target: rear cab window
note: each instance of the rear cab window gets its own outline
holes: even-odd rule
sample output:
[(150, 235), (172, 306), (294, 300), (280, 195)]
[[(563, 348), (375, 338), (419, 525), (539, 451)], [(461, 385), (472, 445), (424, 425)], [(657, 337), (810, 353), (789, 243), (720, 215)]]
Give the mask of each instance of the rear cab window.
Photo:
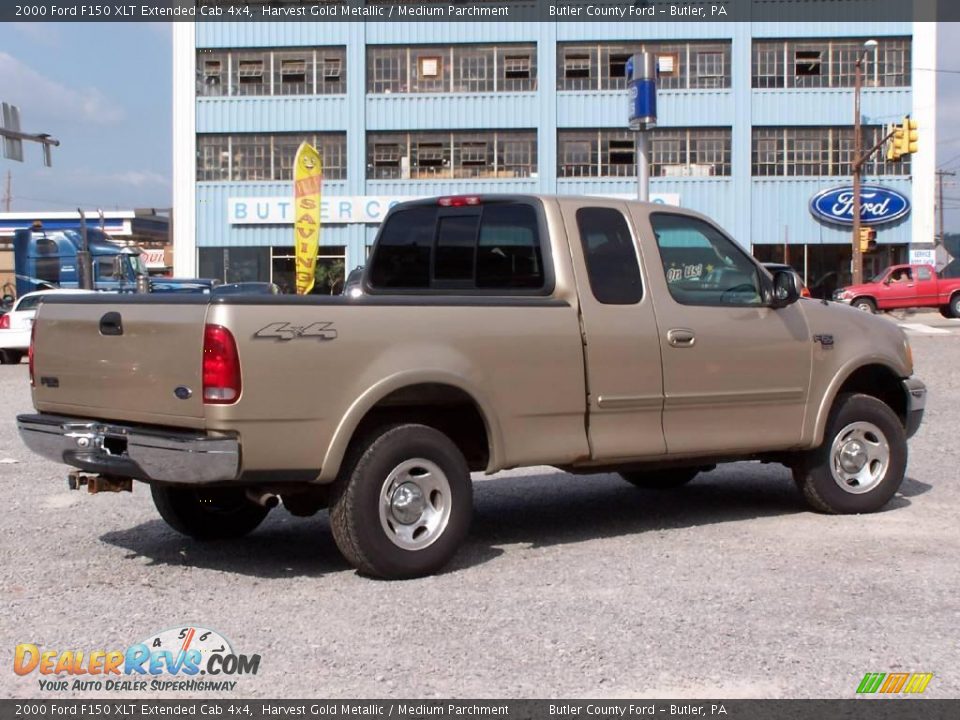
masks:
[(549, 264), (549, 253), (539, 207), (528, 201), (494, 200), (454, 206), (435, 204), (410, 206), (391, 213), (382, 229), (372, 256), (368, 280), (371, 290), (402, 293), (548, 295), (553, 289), (552, 270)]

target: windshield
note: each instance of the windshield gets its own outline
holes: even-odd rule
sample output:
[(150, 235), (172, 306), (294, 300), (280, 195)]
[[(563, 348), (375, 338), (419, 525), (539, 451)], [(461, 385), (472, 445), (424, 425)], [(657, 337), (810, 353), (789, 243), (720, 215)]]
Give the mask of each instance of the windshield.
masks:
[(148, 275), (148, 272), (142, 254), (129, 255), (130, 266), (132, 270), (132, 278), (135, 278), (140, 275)]
[(880, 283), (887, 274), (887, 270), (883, 270), (869, 281), (871, 283)]

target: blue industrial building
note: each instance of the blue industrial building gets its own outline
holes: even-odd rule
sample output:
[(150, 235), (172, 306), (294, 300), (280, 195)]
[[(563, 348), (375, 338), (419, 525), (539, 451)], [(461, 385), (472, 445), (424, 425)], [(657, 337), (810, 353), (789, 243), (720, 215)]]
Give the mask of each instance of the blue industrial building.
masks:
[(853, 142), (854, 75), (857, 58), (862, 57), (864, 143), (870, 146), (887, 125), (910, 113), (920, 123), (920, 150), (903, 163), (887, 162), (882, 154), (865, 168), (865, 182), (898, 191), (913, 205), (904, 218), (877, 227), (881, 251), (869, 257), (866, 271), (932, 245), (934, 234), (934, 153), (936, 25), (929, 23), (646, 23), (566, 22), (518, 23), (174, 23), (174, 256), (177, 275), (216, 275), (226, 280), (269, 279), (288, 286), (292, 270), (291, 163), (298, 142), (308, 139), (324, 152), (326, 213), (321, 238), (321, 263), (338, 274), (363, 263), (385, 209), (400, 197), (487, 192), (635, 195), (637, 177), (632, 133), (628, 132), (624, 64), (632, 52), (651, 51), (659, 61), (659, 123), (651, 138), (651, 196), (708, 214), (761, 259), (791, 261), (813, 284), (833, 284), (849, 270), (850, 230), (811, 215), (810, 198), (825, 189), (849, 184)]

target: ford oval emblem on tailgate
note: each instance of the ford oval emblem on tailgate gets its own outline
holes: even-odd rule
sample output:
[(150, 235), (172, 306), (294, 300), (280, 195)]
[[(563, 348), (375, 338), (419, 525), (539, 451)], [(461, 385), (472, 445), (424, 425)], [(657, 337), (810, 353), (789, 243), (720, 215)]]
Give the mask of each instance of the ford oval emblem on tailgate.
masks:
[(183, 400), (189, 399), (192, 395), (192, 389), (182, 385), (175, 388), (174, 393), (177, 398)]

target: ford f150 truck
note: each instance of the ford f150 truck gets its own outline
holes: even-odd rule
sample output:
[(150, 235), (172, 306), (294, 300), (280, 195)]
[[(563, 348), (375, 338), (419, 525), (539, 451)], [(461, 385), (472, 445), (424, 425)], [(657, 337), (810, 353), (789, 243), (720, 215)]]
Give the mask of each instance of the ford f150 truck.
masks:
[(721, 462), (755, 459), (788, 465), (808, 503), (819, 512), (866, 513), (886, 505), (904, 479), (908, 439), (920, 425), (927, 390), (913, 375), (910, 346), (899, 327), (841, 305), (799, 298), (795, 272), (769, 273), (709, 219), (692, 212), (654, 204), (582, 197), (483, 195), (418, 200), (395, 206), (384, 219), (357, 298), (306, 296), (94, 296), (44, 302), (38, 313), (29, 357), (35, 413), (17, 417), (21, 437), (34, 452), (73, 467), (71, 483), (91, 491), (129, 489), (133, 479), (149, 483), (157, 509), (170, 526), (196, 539), (226, 538), (251, 532), (279, 500), (292, 514), (309, 515), (328, 505), (335, 542), (349, 561), (364, 573), (390, 579), (433, 573), (447, 562), (466, 536), (472, 513), (471, 473), (547, 464), (575, 473), (616, 472), (638, 487), (673, 488)]
[(896, 265), (889, 267), (868, 282), (838, 289), (832, 298), (836, 301), (846, 303), (862, 311), (869, 312), (884, 311), (896, 309), (925, 307), (938, 308), (943, 316), (949, 318), (960, 318), (960, 279), (940, 279), (932, 265), (921, 264), (917, 265)]

